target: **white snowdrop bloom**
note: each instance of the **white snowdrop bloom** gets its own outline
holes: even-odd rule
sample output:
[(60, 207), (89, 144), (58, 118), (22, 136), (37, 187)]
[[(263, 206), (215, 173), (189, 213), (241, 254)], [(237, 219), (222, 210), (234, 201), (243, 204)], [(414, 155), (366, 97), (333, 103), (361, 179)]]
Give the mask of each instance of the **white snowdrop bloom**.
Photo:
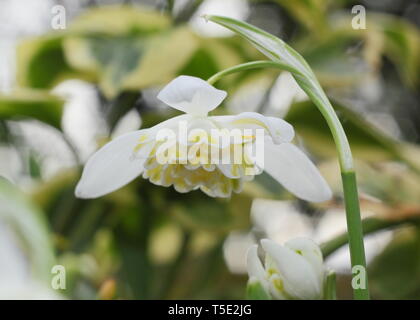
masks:
[(265, 254), (264, 265), (258, 255), (258, 246), (254, 245), (248, 250), (247, 259), (247, 265), (249, 277), (249, 284), (260, 283), (266, 294), (274, 299), (308, 299), (313, 300), (322, 298), (325, 275), (321, 250), (310, 238), (295, 238), (287, 242), (282, 246), (271, 240), (265, 239), (261, 240), (261, 245)]
[(179, 76), (167, 85), (157, 96), (160, 100), (170, 106), (185, 113), (165, 121), (151, 128), (143, 129), (120, 136), (107, 144), (94, 154), (88, 161), (76, 189), (76, 196), (83, 198), (95, 198), (111, 192), (125, 185), (140, 175), (157, 185), (172, 186), (179, 192), (187, 192), (198, 189), (213, 197), (228, 197), (234, 192), (240, 192), (244, 182), (252, 179), (264, 170), (291, 192), (302, 199), (316, 202), (328, 200), (332, 195), (329, 187), (315, 166), (304, 153), (291, 143), (294, 136), (294, 128), (284, 120), (251, 112), (225, 116), (207, 116), (226, 98), (227, 92), (215, 88), (204, 80), (188, 76)]

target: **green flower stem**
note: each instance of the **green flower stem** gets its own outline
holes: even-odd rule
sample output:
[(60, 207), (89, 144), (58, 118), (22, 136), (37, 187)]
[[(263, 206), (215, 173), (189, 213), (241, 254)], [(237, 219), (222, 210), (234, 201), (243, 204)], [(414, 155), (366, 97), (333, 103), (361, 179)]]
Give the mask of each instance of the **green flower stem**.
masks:
[[(347, 220), (347, 226), (352, 267), (357, 265), (366, 268), (366, 262), (364, 249), (363, 236), (356, 179), (354, 171), (353, 160), (350, 146), (342, 126), (332, 106), (320, 85), (312, 74), (303, 74), (296, 68), (290, 65), (284, 64), (278, 61), (255, 61), (231, 67), (212, 76), (208, 81), (211, 85), (222, 77), (240, 71), (257, 68), (266, 68), (273, 67), (291, 72), (299, 85), (311, 99), (318, 108), (325, 119), (333, 136), (337, 149), (342, 178)], [(360, 300), (365, 299), (369, 299), (369, 293), (366, 277), (366, 284), (365, 289), (354, 289), (354, 298)], [(317, 89), (315, 93), (313, 87)]]
[(331, 271), (328, 272), (325, 282), (324, 297), (325, 300), (336, 300), (336, 276), (335, 272)]
[[(362, 266), (366, 269), (366, 263), (363, 236), (363, 232), (360, 212), (356, 178), (354, 171), (342, 171), (342, 179), (345, 202), (347, 226), (351, 260), (352, 267), (357, 266)], [(366, 278), (365, 289), (354, 289), (354, 295), (355, 299), (363, 299), (361, 300), (369, 299), (368, 283)]]
[[(362, 220), (363, 230), (364, 235), (370, 234), (381, 230), (394, 228), (410, 224), (416, 225), (420, 225), (420, 217), (412, 217), (408, 218), (398, 219), (393, 219), (367, 218)], [(335, 251), (348, 243), (348, 235), (346, 231), (344, 233), (326, 242), (321, 245), (321, 250), (325, 259)]]
[(291, 72), (295, 72), (295, 69), (286, 64), (284, 64), (277, 62), (266, 60), (262, 60), (258, 61), (254, 61), (245, 63), (228, 68), (221, 71), (215, 74), (207, 80), (208, 83), (213, 84), (222, 78), (228, 75), (239, 72), (252, 69), (269, 68), (275, 68)]

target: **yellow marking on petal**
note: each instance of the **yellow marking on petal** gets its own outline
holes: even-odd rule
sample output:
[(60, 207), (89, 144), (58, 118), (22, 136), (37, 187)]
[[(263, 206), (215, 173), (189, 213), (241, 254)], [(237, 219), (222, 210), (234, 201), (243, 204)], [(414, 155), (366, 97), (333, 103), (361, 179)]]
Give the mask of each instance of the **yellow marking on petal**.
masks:
[(149, 135), (143, 134), (145, 135), (141, 135), (138, 140), (138, 144), (134, 147), (133, 151), (135, 152), (133, 153), (136, 153), (147, 144), (143, 143), (147, 140), (148, 136)]
[(144, 134), (140, 136), (138, 140), (139, 142), (143, 142), (146, 141), (147, 137), (148, 139), (148, 135), (146, 134)]
[(278, 271), (277, 270), (273, 268), (269, 268), (268, 270), (267, 268), (267, 272), (269, 276), (270, 277), (275, 274), (278, 274)]
[(140, 144), (142, 143), (138, 144), (134, 147), (133, 151), (135, 152), (133, 153), (136, 153), (147, 144)]
[(241, 119), (237, 119), (232, 121), (232, 124), (237, 125), (241, 125), (252, 124), (260, 126), (264, 128), (269, 131), (269, 128), (262, 122), (256, 119), (252, 118), (245, 118)]
[(283, 293), (284, 291), (284, 285), (283, 281), (279, 278), (276, 278), (271, 280), (273, 285), (275, 288), (277, 290)]

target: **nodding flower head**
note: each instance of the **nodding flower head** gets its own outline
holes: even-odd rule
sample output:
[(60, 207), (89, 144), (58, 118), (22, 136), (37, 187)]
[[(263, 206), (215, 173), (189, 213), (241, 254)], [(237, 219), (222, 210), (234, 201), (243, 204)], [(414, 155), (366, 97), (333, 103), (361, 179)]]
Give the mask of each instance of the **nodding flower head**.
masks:
[(291, 143), (294, 136), (294, 129), (290, 124), (279, 118), (265, 116), (252, 112), (223, 116), (207, 116), (226, 98), (227, 92), (215, 88), (204, 80), (188, 76), (179, 76), (167, 85), (158, 95), (158, 99), (170, 106), (185, 113), (150, 127), (120, 136), (107, 144), (95, 153), (86, 163), (81, 179), (76, 188), (76, 196), (83, 198), (95, 198), (111, 192), (125, 185), (140, 175), (157, 185), (172, 186), (179, 192), (187, 192), (198, 189), (213, 197), (228, 197), (234, 192), (240, 192), (244, 182), (252, 179), (264, 170), (286, 188), (300, 198), (313, 202), (325, 201), (331, 197), (331, 190), (314, 165), (304, 153)]

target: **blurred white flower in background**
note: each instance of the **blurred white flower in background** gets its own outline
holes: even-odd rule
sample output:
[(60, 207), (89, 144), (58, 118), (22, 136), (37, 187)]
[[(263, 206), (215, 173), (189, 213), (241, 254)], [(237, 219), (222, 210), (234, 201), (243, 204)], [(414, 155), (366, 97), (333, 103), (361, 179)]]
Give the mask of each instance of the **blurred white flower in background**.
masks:
[(0, 145), (0, 176), (3, 177), (12, 182), (15, 183), (17, 182), (17, 178), (22, 169), (22, 164), (21, 166), (19, 155), (16, 149), (12, 147)]
[(222, 15), (240, 20), (245, 20), (249, 13), (249, 6), (247, 1), (239, 0), (205, 0), (199, 7), (190, 21), (191, 26), (199, 35), (210, 37), (224, 37), (231, 36), (233, 33), (229, 30), (215, 24), (208, 24), (202, 16), (205, 14), (212, 15)]
[[(42, 173), (42, 177), (46, 179), (53, 176), (64, 168), (69, 168), (74, 167), (75, 161), (67, 145), (63, 140), (61, 133), (57, 130), (36, 120), (23, 120), (19, 121), (9, 121), (8, 125), (14, 135), (22, 139), (22, 143), (18, 147), (26, 156), (32, 152), (38, 156), (37, 160)], [(14, 177), (13, 181), (19, 181), (19, 184), (26, 189), (30, 189), (36, 181), (32, 181), (25, 171), (17, 172), (17, 177)], [(28, 164), (23, 163), (22, 167)], [(21, 158), (19, 161), (22, 162)]]
[(293, 103), (307, 100), (309, 99), (305, 92), (298, 85), (291, 74), (283, 71), (275, 80), (274, 83), (271, 75), (261, 75), (242, 81), (237, 90), (233, 94), (228, 103), (228, 107), (231, 112), (235, 113), (247, 111), (254, 112), (260, 112), (266, 115), (284, 117)]
[(107, 136), (106, 124), (100, 109), (100, 102), (97, 96), (94, 85), (81, 80), (68, 80), (61, 83), (53, 89), (53, 93), (65, 99), (64, 113), (62, 119), (62, 126), (64, 132), (74, 145), (82, 161), (86, 161), (89, 156), (96, 150), (98, 145), (97, 140)]
[(62, 297), (50, 287), (51, 269), (55, 262), (54, 254), (50, 239), (50, 235), (47, 228), (42, 214), (14, 185), (4, 178), (0, 177), (0, 299), (58, 299)]
[(255, 199), (252, 204), (251, 211), (251, 217), (256, 233), (262, 233), (266, 237), (279, 243), (283, 243), (293, 237), (312, 236), (313, 226), (312, 222), (308, 216), (303, 215), (292, 201), (284, 201), (260, 199)]
[(267, 113), (270, 114), (275, 114), (279, 116), (285, 116), (291, 105), (296, 102), (305, 101), (309, 99), (305, 92), (304, 92), (296, 82), (292, 75), (288, 72), (282, 72), (277, 79), (270, 93), (268, 104)]
[(135, 130), (137, 130), (141, 127), (142, 123), (142, 120), (139, 114), (136, 110), (132, 109), (119, 120), (118, 123), (112, 132), (112, 137), (113, 139), (119, 136)]
[(31, 273), (30, 266), (16, 235), (9, 226), (0, 220), (0, 300), (10, 300), (18, 299), (29, 300), (34, 299), (38, 300), (51, 299), (63, 299), (52, 288), (32, 276)]
[(255, 239), (251, 233), (247, 233), (236, 231), (229, 234), (224, 243), (223, 248), (224, 259), (229, 271), (235, 274), (244, 274), (247, 272), (246, 263), (246, 252), (251, 246), (255, 244)]
[(258, 77), (253, 77), (250, 79), (246, 79), (241, 82), (237, 88), (228, 101), (228, 110), (233, 113), (248, 112), (260, 112), (259, 108), (264, 104), (266, 97), (267, 90), (269, 90), (272, 83), (272, 78), (263, 75)]

